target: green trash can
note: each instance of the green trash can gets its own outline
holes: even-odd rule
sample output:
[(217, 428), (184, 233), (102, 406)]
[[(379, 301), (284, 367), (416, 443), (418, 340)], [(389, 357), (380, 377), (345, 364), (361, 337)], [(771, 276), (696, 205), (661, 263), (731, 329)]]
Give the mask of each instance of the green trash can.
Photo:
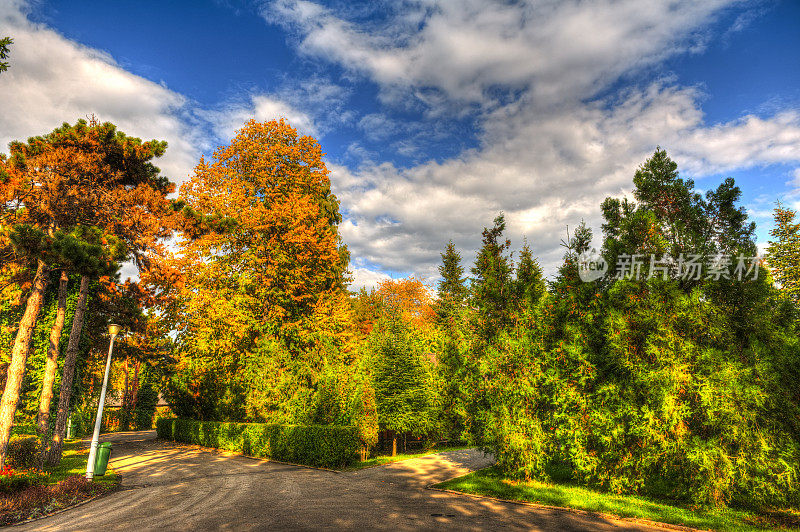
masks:
[(105, 475), (106, 471), (112, 448), (112, 444), (108, 442), (104, 442), (99, 444), (96, 455), (94, 472), (94, 476), (101, 476)]

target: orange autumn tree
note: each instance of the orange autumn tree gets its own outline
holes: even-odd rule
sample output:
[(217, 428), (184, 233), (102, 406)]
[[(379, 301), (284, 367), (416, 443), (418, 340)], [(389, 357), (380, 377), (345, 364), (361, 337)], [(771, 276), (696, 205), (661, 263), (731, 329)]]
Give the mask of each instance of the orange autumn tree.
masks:
[(433, 305), (432, 289), (422, 281), (412, 276), (404, 279), (389, 279), (379, 283), (377, 292), (384, 304), (390, 304), (398, 308), (403, 319), (418, 327), (430, 327), (434, 322), (436, 317)]
[(341, 219), (319, 143), (311, 137), (300, 135), (283, 119), (261, 123), (251, 120), (240, 129), (230, 145), (217, 148), (211, 162), (201, 158), (192, 178), (179, 191), (187, 215), (173, 266), (183, 274), (180, 290), (173, 290), (175, 303), (171, 304), (178, 343), (179, 360), (173, 392), (176, 403), (188, 405), (184, 414), (202, 418), (249, 419), (270, 417), (270, 411), (286, 407), (275, 390), (307, 389), (314, 384), (316, 372), (323, 359), (338, 356), (349, 338), (349, 307), (344, 288), (348, 255), (336, 228)]

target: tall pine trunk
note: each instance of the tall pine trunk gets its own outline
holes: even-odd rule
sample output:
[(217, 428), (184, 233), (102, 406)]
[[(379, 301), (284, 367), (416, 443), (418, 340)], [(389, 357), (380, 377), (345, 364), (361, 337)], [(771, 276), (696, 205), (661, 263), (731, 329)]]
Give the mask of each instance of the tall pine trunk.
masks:
[(53, 385), (58, 366), (57, 362), (59, 351), (60, 340), (65, 319), (68, 279), (66, 271), (62, 270), (60, 277), (56, 318), (50, 330), (48, 350), (42, 388), (40, 396), (39, 409), (37, 420), (37, 432), (42, 438), (46, 435), (49, 421), (50, 409), (53, 393)]
[(46, 452), (43, 461), (49, 465), (57, 465), (61, 460), (63, 440), (66, 434), (68, 412), (72, 391), (76, 362), (86, 307), (90, 280), (88, 276), (82, 275), (78, 301), (75, 311), (62, 373), (59, 401), (55, 425), (49, 447)]
[(27, 359), (30, 349), (31, 339), (43, 302), (45, 290), (49, 280), (49, 268), (43, 261), (39, 259), (31, 293), (26, 304), (26, 308), (19, 326), (12, 352), (11, 362), (8, 367), (6, 384), (0, 405), (0, 465), (4, 464), (14, 416), (18, 405), (20, 388), (22, 384)]

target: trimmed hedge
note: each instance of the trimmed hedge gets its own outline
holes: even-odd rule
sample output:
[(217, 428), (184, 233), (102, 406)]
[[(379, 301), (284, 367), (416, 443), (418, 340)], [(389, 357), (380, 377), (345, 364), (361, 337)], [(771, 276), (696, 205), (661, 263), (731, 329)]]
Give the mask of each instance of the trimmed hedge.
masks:
[(362, 445), (358, 436), (358, 428), (351, 426), (323, 425), (293, 425), (199, 421), (173, 418), (157, 420), (157, 433), (160, 438), (238, 452), (250, 456), (321, 467), (342, 467), (353, 461)]

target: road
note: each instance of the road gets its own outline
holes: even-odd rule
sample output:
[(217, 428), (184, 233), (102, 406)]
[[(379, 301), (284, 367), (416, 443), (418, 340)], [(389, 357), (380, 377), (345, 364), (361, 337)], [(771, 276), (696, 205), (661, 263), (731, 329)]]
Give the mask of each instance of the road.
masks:
[(425, 489), (430, 485), (489, 465), (491, 461), (476, 450), (446, 452), (378, 467), (348, 472), (333, 472), (254, 459), (158, 440), (154, 431), (105, 435), (100, 440), (113, 442), (112, 465), (122, 476), (121, 490), (53, 516), (14, 527), (20, 530), (153, 530), (254, 530), (385, 529), (404, 530), (435, 529), (482, 530), (513, 529), (574, 531), (581, 530), (663, 530), (629, 522), (580, 513), (508, 503)]

